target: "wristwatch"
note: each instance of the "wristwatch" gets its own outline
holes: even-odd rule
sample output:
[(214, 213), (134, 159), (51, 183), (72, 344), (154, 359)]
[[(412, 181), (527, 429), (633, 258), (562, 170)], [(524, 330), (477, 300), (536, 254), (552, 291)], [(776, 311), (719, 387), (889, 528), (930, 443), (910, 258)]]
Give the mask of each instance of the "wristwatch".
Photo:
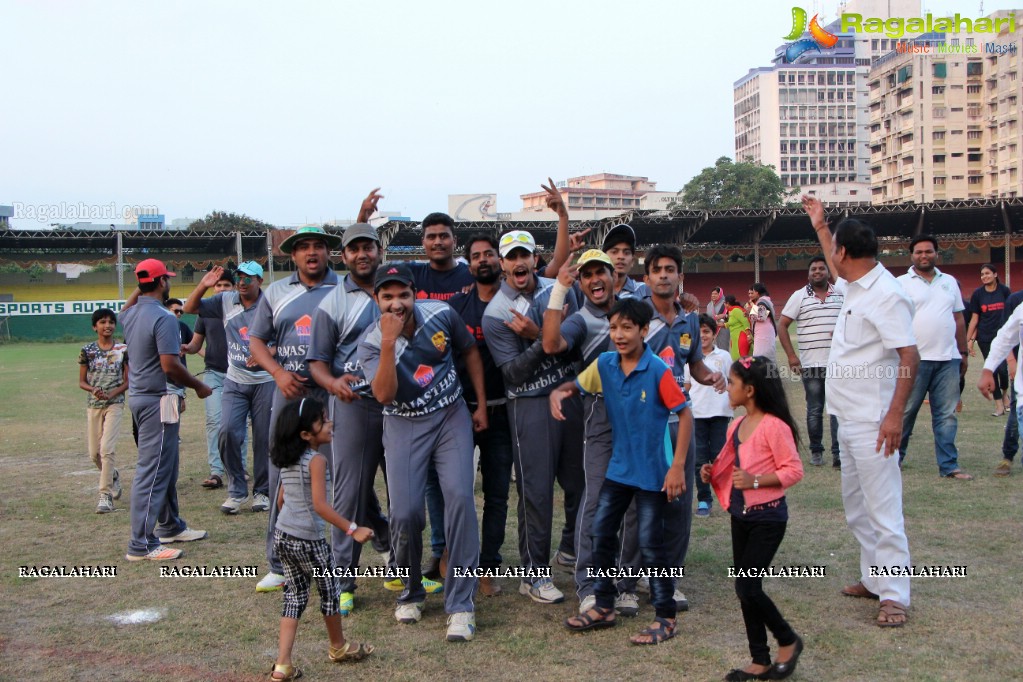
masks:
[(351, 522), (349, 528), (346, 532), (346, 535), (351, 536), (353, 535), (356, 530), (358, 530), (358, 526), (355, 522)]
[(755, 490), (759, 488), (759, 475), (755, 475), (754, 478), (753, 489)]

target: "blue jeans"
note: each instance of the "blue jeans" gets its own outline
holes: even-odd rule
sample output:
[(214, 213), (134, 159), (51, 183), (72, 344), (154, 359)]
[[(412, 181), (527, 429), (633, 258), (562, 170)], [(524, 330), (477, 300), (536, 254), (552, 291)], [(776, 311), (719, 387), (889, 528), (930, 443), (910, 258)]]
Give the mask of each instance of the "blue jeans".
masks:
[(226, 374), (209, 368), (204, 373), (203, 381), (212, 389), (211, 395), (203, 401), (206, 416), (205, 423), (209, 471), (211, 475), (224, 476), (225, 472), (221, 457), (218, 443), (221, 424), (222, 402), (222, 393)]
[(501, 547), (504, 543), (508, 508), (508, 502), (513, 456), (510, 427), (505, 404), (488, 408), (489, 428), (483, 432), (474, 434), (475, 443), (480, 449), (479, 465), (481, 473), (483, 504), (479, 565), (483, 568), (497, 568), (502, 564)]
[(958, 385), (961, 362), (959, 358), (945, 361), (920, 361), (914, 385), (907, 402), (903, 423), (903, 434), (900, 446), (900, 464), (905, 458), (908, 445), (918, 412), (926, 395), (929, 395), (935, 446), (935, 452), (940, 475), (946, 476), (958, 470), (958, 453), (955, 443), (957, 428), (957, 418), (955, 409), (959, 399)]
[[(730, 418), (723, 416), (694, 419), (695, 447), (695, 469), (697, 473), (703, 464), (712, 463), (725, 444)], [(697, 496), (698, 501), (710, 504), (712, 500), (711, 488), (709, 483), (703, 483), (701, 478), (697, 474), (696, 478)]]
[[(666, 494), (660, 491), (647, 491), (606, 479), (600, 491), (598, 505), (591, 530), (592, 546), (592, 561), (594, 569), (612, 570), (617, 567), (618, 533), (628, 507), (635, 500), (638, 528), (638, 537), (643, 567), (663, 569), (668, 566), (667, 549), (665, 545), (665, 515), (668, 505)], [(650, 577), (649, 581), (652, 601), (657, 617), (673, 619), (676, 615), (677, 607), (673, 596), (674, 584), (670, 577)], [(595, 579), (594, 590), (597, 606), (604, 608), (613, 608), (617, 590), (614, 578), (606, 575)]]
[[(804, 387), (806, 404), (806, 421), (810, 450), (812, 454), (823, 454), (824, 450), (823, 437), (823, 419), (826, 393), (825, 388), (825, 378), (826, 368), (822, 367), (802, 368), (802, 382)], [(831, 450), (834, 459), (839, 459), (838, 422), (836, 416), (830, 416)]]

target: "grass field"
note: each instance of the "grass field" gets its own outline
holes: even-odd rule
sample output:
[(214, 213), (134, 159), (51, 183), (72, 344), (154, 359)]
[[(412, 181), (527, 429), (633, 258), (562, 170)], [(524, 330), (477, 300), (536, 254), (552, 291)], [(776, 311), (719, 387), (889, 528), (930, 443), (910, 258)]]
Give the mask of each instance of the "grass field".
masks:
[[(275, 654), (281, 594), (256, 594), (253, 579), (160, 578), (158, 564), (126, 562), (128, 487), (114, 514), (94, 515), (97, 479), (84, 449), (84, 393), (77, 388), (77, 343), (0, 346), (0, 621), (1, 679), (66, 680), (265, 680)], [(1020, 513), (1023, 472), (1017, 467), (1010, 478), (994, 478), (1004, 424), (973, 387), (980, 365), (971, 368), (959, 433), (961, 466), (978, 477), (974, 482), (944, 481), (937, 476), (927, 407), (922, 410), (904, 473), (906, 520), (914, 564), (967, 565), (968, 578), (915, 579), (909, 625), (894, 631), (873, 626), (877, 602), (842, 598), (838, 589), (857, 578), (858, 550), (844, 522), (837, 470), (810, 467), (788, 497), (792, 521), (774, 565), (826, 565), (825, 579), (767, 579), (766, 589), (807, 644), (794, 680), (1020, 680), (1019, 631), (1023, 605)], [(718, 680), (728, 669), (748, 663), (743, 625), (727, 567), (731, 564), (728, 520), (718, 507), (711, 519), (695, 519), (684, 587), (693, 609), (682, 616), (680, 637), (655, 648), (630, 647), (626, 638), (653, 616), (646, 604), (637, 620), (622, 619), (619, 627), (585, 635), (569, 634), (561, 624), (577, 607), (569, 575), (555, 571), (555, 581), (570, 597), (563, 605), (542, 606), (518, 595), (510, 579), (501, 597), (477, 599), (478, 638), (470, 644), (446, 644), (442, 597), (428, 596), (423, 622), (413, 626), (397, 625), (392, 616), (394, 596), (376, 580), (363, 581), (356, 596), (357, 611), (344, 622), (347, 636), (376, 644), (378, 653), (363, 663), (339, 669), (327, 661), (327, 641), (314, 594), (300, 629), (294, 657), (309, 679), (565, 679), (659, 679)], [(190, 526), (209, 530), (208, 540), (188, 544), (178, 565), (255, 565), (264, 574), (263, 537), (267, 515), (245, 512), (231, 519), (218, 513), (224, 491), (205, 491), (198, 485), (207, 473), (201, 402), (191, 396), (183, 420), (178, 501)], [(115, 578), (18, 578), (19, 565), (117, 565)], [(119, 445), (119, 467), (126, 485), (133, 477), (136, 456), (127, 419)], [(161, 617), (151, 624), (117, 625), (110, 615), (152, 609)], [(514, 511), (503, 552), (507, 564), (516, 564)], [(789, 385), (793, 407), (802, 416), (802, 388)], [(374, 551), (366, 549), (367, 564), (379, 563)]]

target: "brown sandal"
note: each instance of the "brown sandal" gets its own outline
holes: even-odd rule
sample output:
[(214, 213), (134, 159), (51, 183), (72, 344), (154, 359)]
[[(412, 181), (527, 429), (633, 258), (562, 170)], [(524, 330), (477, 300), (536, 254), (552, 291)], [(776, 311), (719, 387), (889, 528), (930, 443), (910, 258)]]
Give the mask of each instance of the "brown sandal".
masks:
[[(905, 625), (906, 621), (906, 607), (902, 604), (893, 600), (886, 600), (881, 601), (877, 622), (878, 627), (901, 627)], [(901, 618), (900, 621), (895, 619)]]
[(879, 599), (878, 595), (868, 590), (860, 581), (856, 583), (845, 587), (840, 591), (843, 595), (856, 598)]
[[(301, 678), (303, 674), (301, 669), (290, 664), (275, 664), (271, 671), (270, 679), (274, 682), (289, 682)], [(278, 673), (282, 677), (275, 677)]]

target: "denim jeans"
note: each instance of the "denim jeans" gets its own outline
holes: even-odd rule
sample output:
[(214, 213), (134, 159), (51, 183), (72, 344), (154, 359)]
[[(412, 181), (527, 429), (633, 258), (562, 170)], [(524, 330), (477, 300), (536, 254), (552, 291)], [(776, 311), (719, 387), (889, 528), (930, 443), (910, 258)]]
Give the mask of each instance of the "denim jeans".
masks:
[(1017, 400), (1017, 396), (1014, 388), (1014, 384), (1010, 381), (1010, 393), (1011, 397), (1010, 410), (1010, 415), (1006, 422), (1002, 448), (1003, 458), (1012, 462), (1018, 449), (1019, 433), (1019, 416)]
[[(802, 368), (802, 382), (804, 387), (806, 404), (806, 420), (810, 451), (814, 454), (823, 454), (825, 448), (823, 442), (823, 419), (826, 394), (825, 389), (825, 381), (826, 368), (822, 367)], [(839, 458), (838, 425), (837, 417), (830, 415), (831, 451), (834, 458)]]
[(501, 548), (504, 542), (508, 508), (508, 502), (513, 456), (510, 427), (505, 404), (488, 408), (489, 427), (486, 431), (474, 434), (474, 440), (480, 451), (479, 464), (482, 482), (483, 508), (481, 527), (480, 560), (480, 568), (498, 568), (502, 563)]
[(903, 434), (899, 450), (900, 463), (905, 459), (908, 445), (918, 412), (924, 399), (925, 394), (929, 396), (936, 455), (940, 475), (946, 476), (958, 469), (958, 453), (955, 442), (957, 430), (957, 418), (955, 409), (959, 399), (958, 385), (961, 362), (959, 358), (945, 361), (920, 361), (913, 388), (907, 402), (903, 423)]
[(206, 369), (203, 380), (213, 391), (203, 402), (205, 413), (205, 424), (209, 470), (211, 475), (225, 476), (225, 471), (218, 444), (221, 424), (222, 400), (222, 395), (225, 377), (225, 373), (210, 369)]
[[(665, 569), (668, 565), (665, 538), (664, 517), (668, 502), (664, 492), (644, 490), (605, 479), (599, 495), (598, 505), (591, 532), (593, 568), (609, 571), (617, 567), (618, 532), (630, 503), (634, 500), (637, 514), (639, 544), (644, 568)], [(675, 619), (677, 609), (673, 594), (674, 590), (672, 579), (667, 577), (650, 577), (649, 581), (652, 600), (657, 617)], [(612, 608), (618, 591), (613, 577), (605, 575), (596, 579), (594, 589), (597, 607)]]
[[(730, 419), (724, 416), (694, 419), (695, 444), (695, 468), (697, 472), (703, 464), (712, 463), (725, 444), (728, 426)], [(697, 498), (699, 502), (712, 503), (712, 495), (710, 483), (703, 483), (700, 477), (696, 475)]]

